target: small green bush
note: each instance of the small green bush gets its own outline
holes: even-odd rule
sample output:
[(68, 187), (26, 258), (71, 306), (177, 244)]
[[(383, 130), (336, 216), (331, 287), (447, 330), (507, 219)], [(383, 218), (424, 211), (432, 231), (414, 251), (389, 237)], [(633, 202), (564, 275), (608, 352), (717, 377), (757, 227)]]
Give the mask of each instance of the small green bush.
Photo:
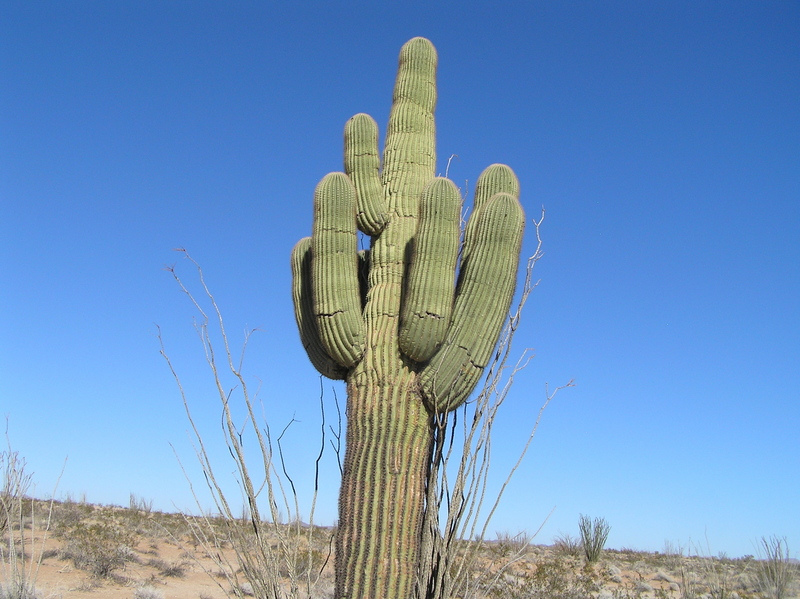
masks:
[(586, 558), (588, 563), (594, 563), (598, 561), (607, 540), (610, 530), (610, 526), (604, 518), (596, 518), (592, 521), (589, 517), (580, 514), (579, 526), (581, 541)]
[(71, 560), (76, 568), (84, 570), (99, 578), (109, 577), (112, 573), (124, 567), (126, 563), (132, 559), (132, 548), (135, 544), (135, 535), (112, 521), (104, 521), (91, 523), (79, 522), (62, 534), (66, 541), (62, 553), (62, 557)]
[(553, 539), (553, 547), (556, 552), (560, 554), (575, 557), (579, 556), (582, 548), (580, 540), (566, 533), (562, 533)]
[(768, 538), (762, 536), (760, 549), (764, 552), (759, 557), (757, 572), (757, 582), (760, 592), (768, 599), (783, 599), (788, 596), (789, 589), (792, 582), (797, 575), (798, 566), (791, 561), (789, 549), (786, 539), (773, 536)]

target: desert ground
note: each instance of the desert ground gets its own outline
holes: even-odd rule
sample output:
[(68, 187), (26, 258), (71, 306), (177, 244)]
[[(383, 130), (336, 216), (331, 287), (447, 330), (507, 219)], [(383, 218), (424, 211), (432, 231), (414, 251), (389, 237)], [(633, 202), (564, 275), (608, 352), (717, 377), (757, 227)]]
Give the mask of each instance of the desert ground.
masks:
[[(145, 502), (132, 497), (130, 507), (100, 506), (72, 500), (49, 502), (26, 499), (21, 518), (3, 523), (0, 580), (0, 599), (56, 598), (61, 599), (217, 599), (252, 596), (254, 591), (244, 577), (230, 540), (231, 528), (220, 519), (206, 519), (153, 511)], [(681, 548), (667, 546), (663, 552), (605, 549), (597, 561), (589, 564), (578, 541), (568, 536), (559, 537), (550, 545), (534, 544), (524, 535), (501, 534), (489, 541), (464, 543), (463, 548), (476, 556), (466, 572), (467, 590), (458, 596), (547, 599), (779, 599), (760, 583), (764, 562), (751, 556), (732, 559), (722, 556), (691, 555)], [(298, 597), (328, 598), (333, 596), (332, 528), (313, 527), (298, 523), (284, 526), (267, 543), (281, 557), (274, 565), (286, 596), (290, 596), (293, 570)], [(16, 596), (9, 590), (16, 570), (36, 592)], [(800, 596), (796, 577), (783, 592), (784, 599)], [(235, 530), (249, 530), (246, 520), (234, 523)], [(282, 544), (296, 535), (298, 542)]]

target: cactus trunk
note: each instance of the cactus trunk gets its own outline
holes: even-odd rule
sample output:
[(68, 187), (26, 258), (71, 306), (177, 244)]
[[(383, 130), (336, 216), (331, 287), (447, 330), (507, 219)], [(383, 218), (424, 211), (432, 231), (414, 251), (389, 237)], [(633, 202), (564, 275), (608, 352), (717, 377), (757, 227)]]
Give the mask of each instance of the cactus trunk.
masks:
[[(428, 40), (416, 38), (403, 45), (381, 165), (379, 160), (377, 123), (368, 115), (358, 114), (345, 125), (345, 173), (331, 173), (321, 180), (314, 195), (314, 221), (311, 238), (302, 239), (292, 251), (293, 296), (300, 337), (312, 363), (322, 375), (347, 381), (347, 435), (336, 544), (336, 599), (409, 598), (418, 578), (427, 475), (430, 467), (434, 415), (458, 408), (475, 388), (496, 344), (514, 292), (524, 221), (517, 178), (508, 166), (492, 165), (477, 179), (474, 209), (460, 247), (460, 195), (454, 183), (435, 176), (436, 51)], [(369, 252), (357, 252), (357, 228), (372, 237)]]
[(410, 206), (416, 209), (413, 198), (421, 192), (422, 186), (434, 174), (432, 158), (427, 165), (416, 165), (425, 171), (414, 179), (407, 173), (403, 185), (407, 193), (390, 196), (385, 203), (389, 222), (379, 236), (374, 237), (370, 253), (368, 289), (363, 315), (366, 331), (366, 349), (360, 361), (347, 375), (347, 432), (343, 477), (339, 503), (339, 527), (336, 550), (336, 597), (410, 597), (416, 577), (424, 502), (426, 477), (432, 441), (430, 416), (423, 403), (413, 364), (401, 354), (398, 344), (398, 327), (404, 278), (408, 259), (405, 249), (415, 234), (416, 221), (402, 216)]
[(425, 477), (430, 457), (431, 435), (429, 428), (429, 417), (419, 396), (414, 390), (414, 375), (407, 370), (401, 370), (393, 377), (381, 376), (375, 368), (363, 367), (356, 369), (348, 381), (348, 415), (347, 444), (339, 506), (340, 519), (336, 542), (336, 597), (410, 597), (416, 577), (425, 491)]

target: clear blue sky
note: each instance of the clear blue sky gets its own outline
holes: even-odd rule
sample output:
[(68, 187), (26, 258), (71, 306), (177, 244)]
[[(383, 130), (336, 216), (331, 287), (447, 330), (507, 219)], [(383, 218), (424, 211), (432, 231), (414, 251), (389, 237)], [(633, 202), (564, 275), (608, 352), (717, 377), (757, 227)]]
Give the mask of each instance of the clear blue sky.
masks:
[[(800, 8), (797, 2), (587, 2), (403, 3), (1, 2), (0, 8), (0, 414), (9, 416), (11, 442), (27, 459), (40, 495), (48, 495), (65, 458), (69, 459), (57, 494), (126, 505), (131, 491), (164, 509), (193, 507), (171, 443), (199, 484), (179, 395), (160, 354), (155, 324), (187, 385), (193, 407), (224, 472), (233, 469), (219, 443), (219, 411), (192, 325), (193, 309), (162, 266), (177, 263), (179, 274), (194, 283), (193, 271), (171, 248), (184, 247), (202, 264), (238, 347), (247, 327), (258, 327), (246, 363), (274, 429), (297, 417), (286, 444), (297, 481), (306, 493), (319, 441), (319, 380), (298, 343), (290, 297), (289, 251), (310, 230), (312, 189), (325, 173), (342, 168), (341, 136), (345, 119), (362, 110), (386, 124), (399, 47), (412, 36), (427, 36), (439, 49), (438, 170), (455, 153), (449, 176), (470, 187), (484, 165), (510, 163), (522, 182), (522, 201), (531, 218), (545, 205), (544, 256), (516, 347), (534, 347), (538, 356), (518, 383), (499, 425), (494, 458), (499, 472), (512, 462), (549, 385), (577, 380), (547, 411), (531, 451), (497, 516), (495, 529), (534, 531), (555, 505), (556, 509), (537, 540), (549, 543), (558, 532), (575, 533), (579, 513), (604, 517), (612, 524), (609, 546), (658, 550), (671, 543), (709, 543), (712, 553), (749, 554), (760, 535), (786, 534), (796, 556), (800, 543)], [(337, 467), (329, 459), (317, 517), (325, 523), (335, 520)], [(334, 388), (343, 397), (341, 384), (324, 383), (330, 418)]]

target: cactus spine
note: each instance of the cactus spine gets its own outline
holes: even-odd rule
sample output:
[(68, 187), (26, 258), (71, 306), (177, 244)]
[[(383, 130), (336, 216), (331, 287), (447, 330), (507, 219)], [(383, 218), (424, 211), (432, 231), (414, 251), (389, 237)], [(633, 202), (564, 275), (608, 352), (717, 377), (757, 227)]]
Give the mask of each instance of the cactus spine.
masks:
[[(312, 237), (301, 240), (292, 251), (293, 295), (300, 337), (313, 365), (326, 377), (347, 380), (347, 429), (345, 463), (339, 502), (339, 529), (336, 541), (336, 598), (411, 597), (419, 560), (426, 480), (432, 443), (432, 414), (458, 408), (474, 389), (495, 347), (514, 292), (524, 223), (517, 178), (505, 165), (488, 166), (477, 182), (473, 212), (460, 247), (461, 197), (452, 181), (434, 177), (435, 159), (436, 50), (428, 40), (415, 37), (402, 47), (381, 168), (376, 121), (364, 114), (355, 115), (345, 126), (345, 173), (332, 173), (323, 178), (315, 191)], [(356, 252), (357, 228), (372, 237), (368, 253)]]

